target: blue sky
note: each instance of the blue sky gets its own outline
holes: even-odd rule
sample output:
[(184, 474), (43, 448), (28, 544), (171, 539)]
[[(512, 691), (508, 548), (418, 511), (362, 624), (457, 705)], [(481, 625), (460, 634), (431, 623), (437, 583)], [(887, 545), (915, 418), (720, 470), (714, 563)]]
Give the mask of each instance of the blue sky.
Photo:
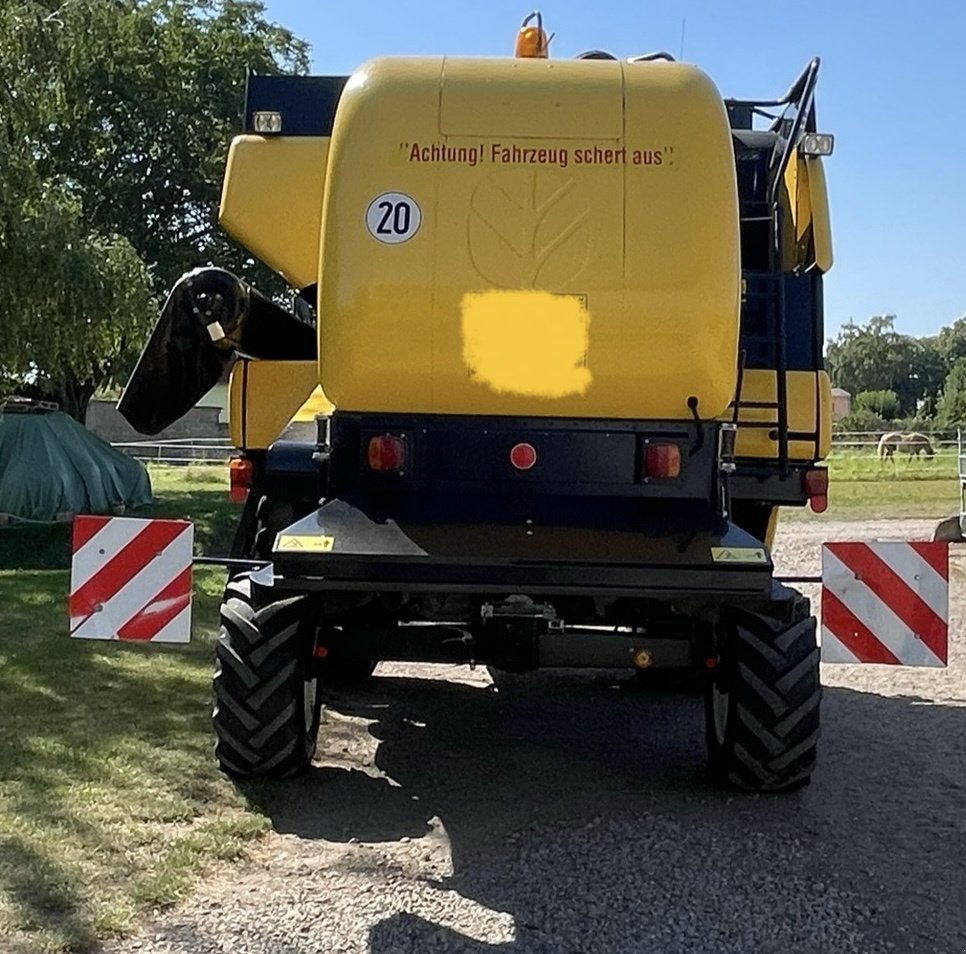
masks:
[[(829, 337), (849, 318), (861, 322), (873, 314), (896, 314), (899, 331), (928, 335), (966, 313), (966, 4), (957, 0), (880, 0), (876, 4), (847, 0), (801, 4), (738, 0), (623, 0), (547, 0), (540, 6), (547, 29), (555, 34), (550, 55), (563, 58), (597, 47), (623, 57), (664, 48), (678, 56), (685, 21), (684, 59), (708, 71), (725, 96), (779, 96), (814, 55), (823, 58), (816, 103), (820, 128), (836, 135), (836, 153), (827, 163), (836, 263), (826, 282), (826, 329)], [(508, 55), (521, 19), (532, 9), (524, 0), (445, 3), (435, 0), (330, 2), (326, 0), (267, 0), (267, 13), (311, 43), (314, 72), (345, 74), (371, 56), (385, 54)]]

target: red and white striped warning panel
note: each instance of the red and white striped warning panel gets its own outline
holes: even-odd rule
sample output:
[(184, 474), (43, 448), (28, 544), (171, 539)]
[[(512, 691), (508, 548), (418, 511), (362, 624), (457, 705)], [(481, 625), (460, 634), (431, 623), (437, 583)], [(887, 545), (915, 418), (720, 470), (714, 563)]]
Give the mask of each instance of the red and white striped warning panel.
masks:
[(187, 643), (190, 639), (192, 582), (193, 526), (187, 521), (78, 516), (73, 524), (70, 599), (70, 635), (75, 638), (151, 642)]
[(822, 631), (822, 661), (832, 663), (870, 663), (907, 666), (945, 667), (948, 659), (948, 544), (944, 542), (835, 542), (823, 546)]

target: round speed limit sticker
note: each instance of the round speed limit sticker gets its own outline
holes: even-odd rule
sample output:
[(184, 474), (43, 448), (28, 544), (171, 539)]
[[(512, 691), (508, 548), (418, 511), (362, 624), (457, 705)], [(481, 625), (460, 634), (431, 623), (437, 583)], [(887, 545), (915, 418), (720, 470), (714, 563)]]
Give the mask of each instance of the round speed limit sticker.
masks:
[(369, 204), (366, 214), (366, 225), (369, 232), (378, 242), (391, 245), (404, 243), (415, 235), (421, 225), (421, 210), (415, 199), (405, 194), (396, 192), (387, 192), (378, 196)]

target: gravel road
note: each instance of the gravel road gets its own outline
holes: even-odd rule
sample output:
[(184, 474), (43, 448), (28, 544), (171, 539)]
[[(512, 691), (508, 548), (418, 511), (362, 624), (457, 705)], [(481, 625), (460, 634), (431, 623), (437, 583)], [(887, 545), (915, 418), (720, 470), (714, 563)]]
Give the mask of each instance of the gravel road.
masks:
[[(304, 781), (254, 792), (276, 829), (250, 862), (214, 871), (192, 900), (148, 926), (135, 938), (106, 949), (113, 954), (244, 954), (482, 952), (785, 954), (909, 952), (963, 954), (966, 948), (966, 566), (956, 555), (953, 576), (951, 665), (947, 671), (824, 666), (823, 740), (818, 770), (810, 787), (792, 796), (730, 796), (711, 789), (704, 778), (701, 701), (685, 693), (646, 693), (631, 680), (595, 674), (544, 674), (494, 685), (484, 671), (420, 666), (383, 667), (369, 688), (340, 698), (329, 713), (319, 764)], [(817, 573), (821, 540), (870, 538), (929, 539), (933, 524), (916, 521), (839, 522), (791, 523), (781, 531), (776, 556), (782, 572)]]

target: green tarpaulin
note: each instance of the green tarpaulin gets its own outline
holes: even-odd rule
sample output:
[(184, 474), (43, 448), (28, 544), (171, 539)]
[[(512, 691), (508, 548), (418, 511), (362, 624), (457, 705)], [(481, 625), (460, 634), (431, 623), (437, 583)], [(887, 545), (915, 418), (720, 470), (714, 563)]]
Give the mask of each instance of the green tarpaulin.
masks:
[(0, 526), (28, 522), (50, 522), (68, 520), (77, 514), (116, 515), (151, 502), (152, 496), (149, 477), (142, 463), (116, 450), (62, 411), (0, 413)]

